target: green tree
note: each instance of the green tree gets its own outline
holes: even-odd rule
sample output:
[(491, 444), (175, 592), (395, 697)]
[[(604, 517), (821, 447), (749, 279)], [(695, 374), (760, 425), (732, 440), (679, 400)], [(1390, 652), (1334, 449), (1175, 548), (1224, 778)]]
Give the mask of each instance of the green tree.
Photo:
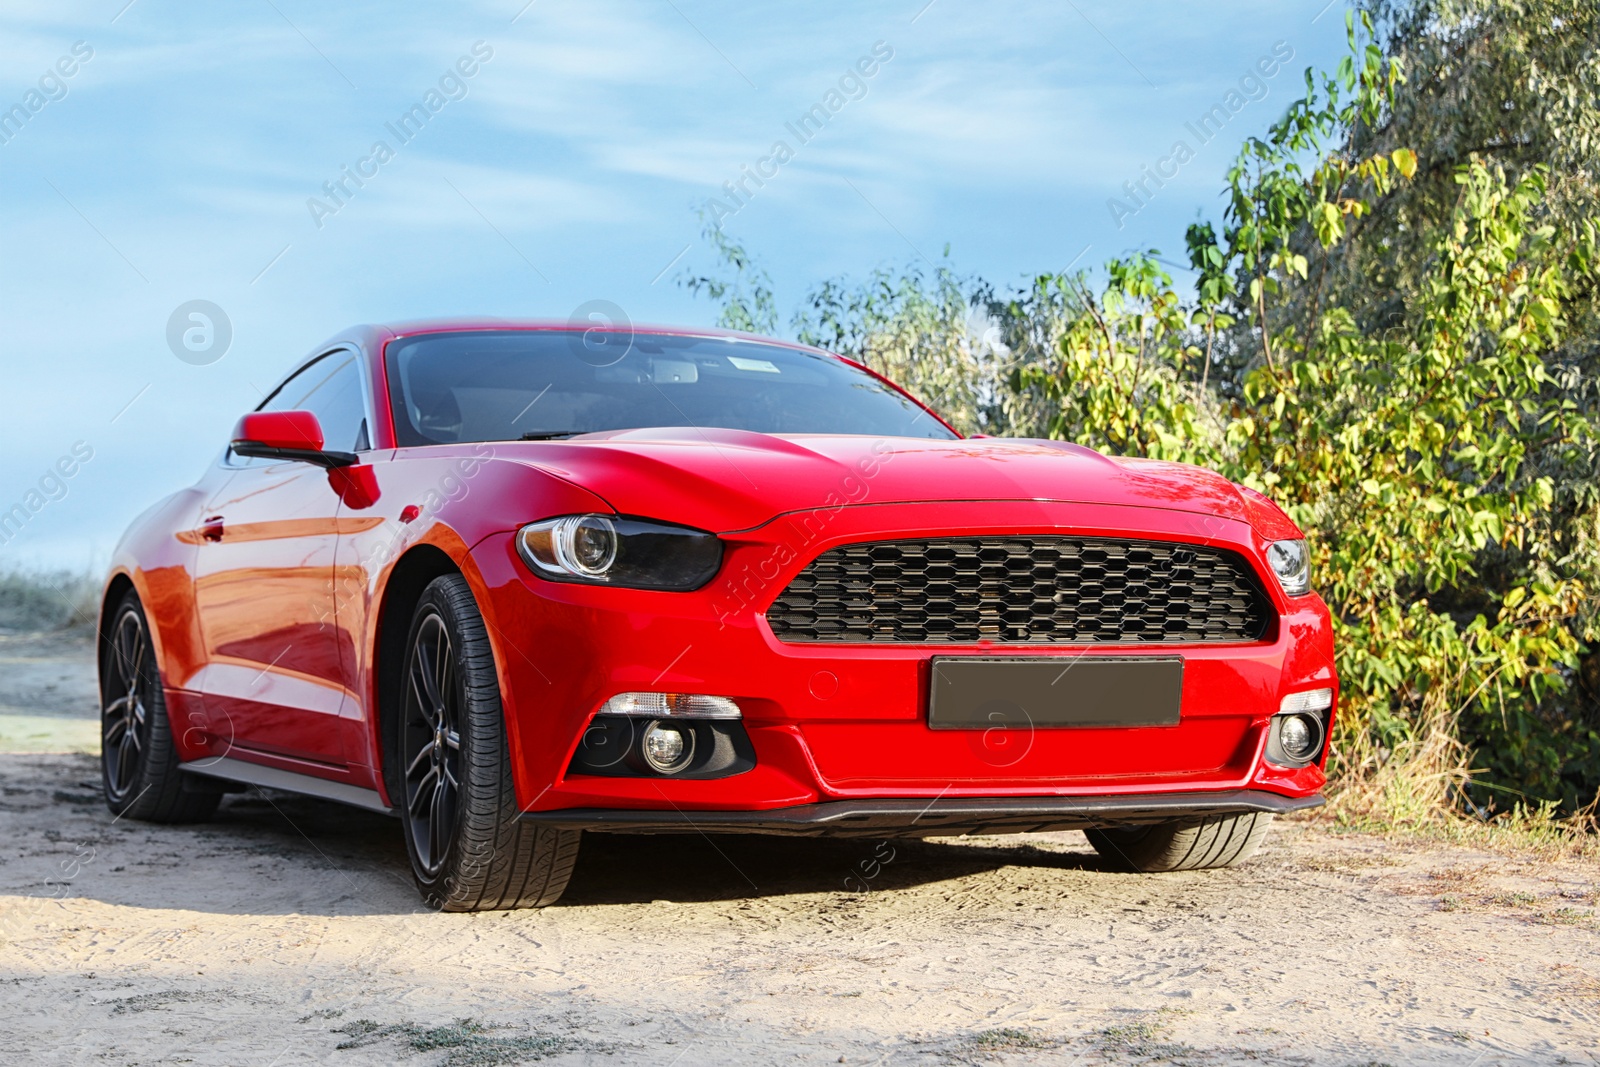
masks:
[[(1352, 54), (1331, 74), (1307, 73), (1307, 93), (1265, 137), (1248, 139), (1230, 173), (1223, 225), (1191, 227), (1187, 244), (1199, 277), (1196, 296), (1184, 309), (1165, 278), (1138, 261), (1112, 264), (1100, 306), (1062, 336), (1068, 359), (1059, 370), (1023, 368), (1016, 384), (1045, 393), (1060, 405), (1051, 432), (1122, 451), (1202, 462), (1276, 498), (1310, 534), (1325, 596), (1341, 626), (1339, 653), (1348, 711), (1341, 740), (1353, 773), (1372, 772), (1395, 752), (1414, 752), (1443, 716), (1460, 717), (1473, 758), (1489, 769), (1481, 787), (1576, 802), (1600, 783), (1592, 765), (1600, 740), (1582, 717), (1548, 713), (1579, 662), (1587, 573), (1551, 546), (1561, 540), (1551, 510), (1557, 483), (1535, 462), (1589, 438), (1589, 427), (1562, 395), (1546, 361), (1560, 347), (1563, 313), (1587, 254), (1546, 220), (1547, 170), (1535, 166), (1514, 177), (1499, 166), (1471, 160), (1450, 175), (1456, 194), (1443, 213), (1410, 216), (1413, 289), (1387, 302), (1381, 325), (1330, 281), (1350, 259), (1345, 247), (1397, 198), (1419, 170), (1415, 151), (1378, 143), (1371, 131), (1388, 127), (1403, 78), (1402, 66), (1351, 21)], [(1185, 393), (1197, 340), (1223, 330), (1220, 387)], [(1217, 447), (1210, 410), (1218, 409), (1224, 445)]]
[[(1417, 177), (1382, 203), (1343, 249), (1328, 286), (1367, 329), (1384, 329), (1425, 284), (1426, 257), (1418, 254), (1419, 222), (1447, 214), (1458, 193), (1451, 176), (1478, 159), (1517, 179), (1539, 168), (1548, 175), (1548, 191), (1535, 211), (1567, 261), (1568, 286), (1560, 299), (1563, 337), (1545, 357), (1549, 375), (1538, 410), (1561, 406), (1579, 414), (1588, 427), (1600, 426), (1600, 277), (1593, 269), (1592, 251), (1600, 212), (1600, 6), (1587, 0), (1367, 0), (1388, 54), (1398, 57), (1413, 75), (1396, 95), (1385, 121), (1358, 135), (1373, 152), (1408, 144), (1422, 160)], [(1600, 434), (1550, 434), (1529, 462), (1551, 478), (1554, 490), (1546, 535), (1517, 546), (1491, 546), (1479, 563), (1480, 578), (1453, 591), (1460, 612), (1482, 606), (1516, 573), (1553, 568), (1579, 574), (1591, 590), (1600, 586)], [(1537, 714), (1566, 750), (1567, 796), (1592, 792), (1600, 778), (1600, 746), (1580, 740), (1600, 728), (1600, 605), (1591, 595), (1568, 623), (1587, 646), (1570, 686), (1543, 702)]]
[(897, 272), (887, 268), (876, 269), (863, 284), (853, 286), (842, 280), (828, 280), (810, 292), (792, 321), (800, 341), (846, 354), (899, 383), (938, 411), (961, 432), (1009, 435), (1017, 432), (1007, 379), (1010, 357), (987, 318), (983, 304), (970, 297), (972, 282), (957, 275), (950, 267), (947, 258), (928, 275), (916, 264)]
[(720, 273), (710, 274), (687, 273), (679, 279), (679, 285), (722, 305), (717, 324), (724, 328), (769, 336), (777, 331), (779, 315), (770, 277), (756, 262), (743, 245), (729, 235), (702, 210), (699, 214), (702, 221), (702, 238), (713, 248)]

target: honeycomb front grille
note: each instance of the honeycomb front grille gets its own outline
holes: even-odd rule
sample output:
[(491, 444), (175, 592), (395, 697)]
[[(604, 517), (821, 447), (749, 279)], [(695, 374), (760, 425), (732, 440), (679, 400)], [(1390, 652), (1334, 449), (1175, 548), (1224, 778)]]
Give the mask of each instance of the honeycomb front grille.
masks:
[(836, 547), (817, 558), (791, 582), (766, 613), (773, 632), (784, 642), (965, 644), (981, 642), (1119, 644), (1227, 643), (1263, 640), (1274, 613), (1247, 560), (1230, 550), (1178, 543), (1063, 537), (985, 537), (867, 543)]

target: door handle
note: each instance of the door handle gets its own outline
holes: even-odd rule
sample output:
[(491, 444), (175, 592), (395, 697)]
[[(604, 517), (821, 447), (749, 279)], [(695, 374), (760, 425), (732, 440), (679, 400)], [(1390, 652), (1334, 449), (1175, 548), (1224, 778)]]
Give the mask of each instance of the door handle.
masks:
[(223, 517), (219, 515), (206, 518), (202, 521), (200, 532), (202, 539), (209, 542), (219, 542), (223, 539), (224, 531)]

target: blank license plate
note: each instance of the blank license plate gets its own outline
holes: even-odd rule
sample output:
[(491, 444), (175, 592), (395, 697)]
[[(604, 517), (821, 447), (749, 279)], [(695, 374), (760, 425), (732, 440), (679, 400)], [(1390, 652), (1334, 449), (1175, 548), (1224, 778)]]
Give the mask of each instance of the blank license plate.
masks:
[(997, 727), (1122, 727), (1176, 725), (1179, 721), (1183, 671), (1182, 657), (1130, 657), (1078, 656), (1017, 659), (934, 657), (928, 720), (932, 729), (974, 729)]

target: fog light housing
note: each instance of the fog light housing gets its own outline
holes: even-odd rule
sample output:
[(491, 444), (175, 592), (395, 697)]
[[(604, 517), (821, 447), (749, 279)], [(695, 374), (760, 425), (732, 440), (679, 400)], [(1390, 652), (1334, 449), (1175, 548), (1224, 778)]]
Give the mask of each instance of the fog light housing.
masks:
[(756, 767), (755, 751), (742, 721), (686, 717), (658, 718), (616, 714), (596, 715), (585, 730), (569, 765), (568, 774), (614, 777), (672, 778), (682, 780), (716, 779), (744, 773)]
[(1274, 716), (1270, 724), (1266, 758), (1274, 764), (1292, 768), (1308, 766), (1320, 758), (1326, 738), (1325, 718), (1323, 711), (1304, 711)]
[(694, 731), (685, 725), (652, 721), (641, 732), (639, 746), (640, 757), (651, 770), (664, 775), (674, 774), (689, 766), (694, 757)]

